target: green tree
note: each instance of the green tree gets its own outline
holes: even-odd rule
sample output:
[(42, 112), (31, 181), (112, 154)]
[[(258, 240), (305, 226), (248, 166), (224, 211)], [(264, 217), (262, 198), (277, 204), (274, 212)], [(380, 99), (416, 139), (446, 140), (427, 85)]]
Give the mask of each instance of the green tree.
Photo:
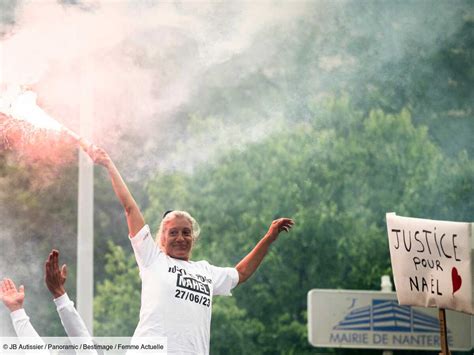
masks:
[[(315, 110), (313, 120), (274, 132), (261, 142), (250, 144), (242, 151), (226, 150), (216, 160), (200, 165), (192, 174), (174, 173), (160, 173), (147, 184), (150, 206), (146, 212), (147, 218), (156, 228), (164, 210), (169, 208), (186, 208), (201, 222), (202, 236), (195, 249), (193, 259), (206, 259), (217, 265), (234, 265), (249, 252), (266, 231), (271, 220), (280, 216), (292, 216), (297, 222), (291, 233), (280, 236), (256, 274), (246, 283), (235, 290), (233, 299), (215, 298), (212, 328), (211, 353), (224, 353), (305, 354), (313, 351), (307, 343), (306, 324), (306, 293), (313, 288), (379, 289), (380, 275), (391, 274), (384, 213), (394, 211), (401, 215), (458, 220), (469, 218), (468, 212), (472, 205), (472, 187), (469, 181), (474, 164), (465, 153), (456, 158), (445, 156), (430, 136), (426, 127), (415, 127), (409, 109), (403, 109), (399, 114), (387, 114), (378, 108), (366, 114), (354, 108), (347, 96), (340, 99), (329, 99)], [(98, 298), (111, 293), (120, 295), (116, 303), (138, 298), (137, 293), (124, 299), (127, 290), (120, 290), (118, 277), (127, 276), (131, 271), (114, 272), (113, 282), (98, 288)], [(121, 315), (120, 322), (126, 323), (129, 334), (136, 321), (138, 312), (135, 307), (133, 311)], [(104, 314), (114, 314), (110, 310), (114, 303), (100, 302)], [(123, 254), (112, 255), (110, 261), (127, 259)], [(117, 318), (108, 328), (116, 329)], [(98, 323), (111, 320), (102, 316)], [(131, 258), (127, 266), (133, 268)]]
[(138, 322), (138, 318), (141, 295), (141, 283), (138, 274), (138, 269), (133, 255), (126, 253), (122, 247), (115, 245), (109, 241), (109, 251), (105, 256), (106, 261), (105, 270), (106, 274), (105, 280), (99, 283), (97, 287), (96, 295), (94, 299), (94, 331), (97, 336), (132, 336)]
[[(248, 316), (241, 320), (238, 312), (229, 310), (227, 318), (221, 315), (213, 321), (213, 336), (237, 344), (244, 331), (263, 323), (265, 331), (258, 336), (247, 339), (248, 349), (258, 349), (259, 353), (302, 353), (312, 351), (306, 343), (306, 292), (312, 288), (334, 288), (379, 289), (380, 275), (391, 272), (384, 218), (385, 212), (394, 211), (402, 215), (444, 218), (453, 217), (451, 204), (438, 205), (439, 198), (460, 205), (460, 201), (452, 197), (454, 191), (469, 189), (468, 184), (461, 184), (454, 178), (462, 170), (465, 177), (473, 166), (467, 157), (457, 160), (446, 158), (432, 141), (426, 128), (413, 126), (410, 112), (406, 108), (398, 114), (386, 114), (379, 109), (365, 115), (355, 109), (346, 98), (341, 100), (329, 100), (324, 108), (320, 106), (312, 122), (293, 126), (291, 131), (277, 131), (260, 143), (252, 144), (242, 151), (229, 151), (211, 164), (202, 165), (189, 177), (170, 174), (160, 174), (148, 184), (150, 201), (168, 201), (154, 205), (146, 214), (158, 219), (167, 204), (186, 206), (201, 223), (203, 237), (196, 247), (194, 258), (204, 258), (218, 265), (235, 265), (255, 244), (275, 217), (286, 215), (292, 216), (298, 223), (289, 235), (282, 235), (272, 248), (263, 265), (249, 282), (235, 290), (235, 305)], [(222, 323), (232, 319), (240, 325), (241, 332), (231, 332)], [(223, 351), (217, 341), (212, 344), (212, 352)]]

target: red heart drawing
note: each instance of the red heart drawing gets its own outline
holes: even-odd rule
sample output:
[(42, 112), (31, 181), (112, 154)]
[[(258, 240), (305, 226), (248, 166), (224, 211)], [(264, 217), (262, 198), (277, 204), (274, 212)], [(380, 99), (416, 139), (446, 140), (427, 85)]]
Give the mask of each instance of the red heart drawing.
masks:
[(453, 294), (458, 290), (459, 290), (462, 284), (462, 279), (460, 275), (459, 276), (458, 271), (455, 266), (454, 268), (453, 266), (451, 274), (452, 276)]

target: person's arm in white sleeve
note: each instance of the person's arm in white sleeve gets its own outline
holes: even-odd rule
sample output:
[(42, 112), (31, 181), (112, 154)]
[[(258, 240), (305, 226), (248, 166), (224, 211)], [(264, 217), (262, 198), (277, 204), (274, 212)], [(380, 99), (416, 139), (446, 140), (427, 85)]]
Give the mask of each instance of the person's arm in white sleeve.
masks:
[(77, 311), (74, 306), (74, 302), (69, 299), (67, 293), (65, 293), (57, 298), (53, 300), (56, 306), (57, 311), (59, 315), (63, 326), (65, 330), (68, 337), (78, 337), (86, 339), (88, 344), (93, 344), (91, 336), (83, 320)]
[[(86, 344), (92, 346), (94, 345), (92, 338), (83, 320), (75, 308), (73, 301), (71, 301), (66, 292), (64, 294), (54, 300), (61, 322), (72, 344)], [(97, 355), (97, 350), (81, 350), (81, 354), (91, 354)]]
[[(75, 308), (73, 303), (69, 298), (64, 287), (67, 277), (67, 267), (64, 263), (60, 270), (59, 265), (59, 252), (53, 249), (45, 263), (45, 282), (54, 299), (55, 304), (63, 326), (72, 344), (80, 345), (81, 344), (93, 345), (94, 344), (91, 336), (83, 320)], [(88, 354), (97, 354), (96, 350), (82, 350), (81, 353)]]
[[(44, 342), (32, 325), (23, 307), (24, 300), (25, 296), (24, 287), (22, 284), (17, 291), (15, 284), (11, 279), (5, 278), (1, 283), (1, 299), (4, 304), (10, 311), (10, 315), (15, 332), (21, 343), (27, 345), (40, 345), (45, 346)], [(45, 350), (34, 350), (34, 353), (40, 355), (50, 355), (49, 351)]]
[(280, 232), (284, 231), (288, 232), (295, 222), (288, 218), (282, 218), (273, 221), (264, 237), (260, 240), (251, 252), (239, 262), (236, 266), (239, 276), (239, 284), (245, 282), (256, 270), (262, 261), (270, 246), (277, 238)]
[(18, 338), (22, 339), (29, 338), (36, 338), (42, 342), (41, 338), (34, 328), (29, 320), (30, 319), (25, 310), (21, 308), (10, 313), (10, 315), (15, 332)]

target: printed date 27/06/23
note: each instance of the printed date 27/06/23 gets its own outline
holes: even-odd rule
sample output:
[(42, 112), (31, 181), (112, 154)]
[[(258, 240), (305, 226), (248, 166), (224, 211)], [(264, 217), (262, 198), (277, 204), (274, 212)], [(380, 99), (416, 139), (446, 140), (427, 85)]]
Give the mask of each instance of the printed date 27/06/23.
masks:
[(194, 294), (194, 293), (187, 291), (177, 289), (175, 293), (175, 298), (178, 298), (188, 300), (197, 304), (201, 304), (205, 306), (210, 307), (210, 298), (203, 296)]

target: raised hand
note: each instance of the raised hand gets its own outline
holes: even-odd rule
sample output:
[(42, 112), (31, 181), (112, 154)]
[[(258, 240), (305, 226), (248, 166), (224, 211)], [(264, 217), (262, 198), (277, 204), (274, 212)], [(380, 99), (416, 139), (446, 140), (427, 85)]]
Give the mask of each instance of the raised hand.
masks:
[(45, 263), (45, 282), (47, 287), (55, 299), (61, 296), (66, 292), (64, 285), (66, 281), (67, 277), (67, 266), (63, 264), (60, 270), (59, 265), (59, 252), (53, 249), (49, 255)]
[(92, 160), (96, 164), (104, 166), (106, 168), (110, 178), (113, 189), (123, 208), (126, 216), (129, 230), (129, 235), (132, 237), (138, 233), (145, 224), (143, 216), (138, 205), (134, 199), (113, 161), (105, 150), (92, 144), (88, 144), (85, 140), (80, 139), (82, 147)]
[(112, 164), (112, 161), (110, 157), (107, 152), (103, 149), (92, 144), (89, 144), (85, 149), (86, 152), (95, 164), (101, 165), (107, 168)]
[(24, 287), (22, 284), (17, 291), (15, 284), (10, 278), (5, 278), (1, 283), (1, 291), (0, 295), (2, 301), (9, 310), (13, 312), (19, 309), (23, 308), (24, 299), (25, 297)]
[(292, 219), (288, 218), (279, 218), (281, 219), (274, 220), (271, 224), (267, 233), (267, 236), (271, 238), (272, 241), (276, 240), (280, 232), (284, 231), (289, 232), (289, 231), (292, 227), (294, 225), (294, 221)]

